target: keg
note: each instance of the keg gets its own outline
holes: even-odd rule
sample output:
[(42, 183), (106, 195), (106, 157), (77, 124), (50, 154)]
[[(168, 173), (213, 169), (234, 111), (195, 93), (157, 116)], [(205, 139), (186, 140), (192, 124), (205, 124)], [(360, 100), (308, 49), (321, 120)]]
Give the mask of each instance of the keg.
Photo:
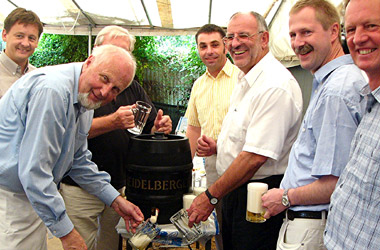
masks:
[(126, 188), (125, 192), (128, 200), (137, 205), (144, 214), (145, 219), (151, 216), (151, 208), (155, 207), (159, 209), (158, 224), (170, 224), (169, 218), (182, 208), (182, 198), (183, 194), (188, 193), (191, 187), (192, 175), (192, 169), (193, 167), (189, 142), (187, 138), (179, 135), (165, 135), (157, 131), (154, 135), (148, 134), (137, 135), (130, 138), (126, 170), (127, 175)]

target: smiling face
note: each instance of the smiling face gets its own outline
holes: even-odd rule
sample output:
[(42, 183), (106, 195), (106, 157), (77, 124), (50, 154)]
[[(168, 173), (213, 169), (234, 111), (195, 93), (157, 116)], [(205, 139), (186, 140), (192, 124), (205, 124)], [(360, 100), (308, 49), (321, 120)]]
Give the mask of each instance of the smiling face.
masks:
[(332, 44), (338, 37), (339, 29), (337, 25), (333, 25), (325, 31), (322, 25), (317, 19), (315, 9), (310, 7), (306, 7), (295, 13), (290, 15), (289, 24), (289, 32), (291, 40), (291, 46), (300, 61), (302, 67), (314, 73), (321, 67), (333, 59), (332, 56)]
[(351, 56), (358, 67), (366, 72), (370, 80), (370, 85), (373, 90), (380, 85), (380, 14), (380, 0), (367, 0), (363, 1), (351, 0), (347, 8), (345, 18), (345, 25), (347, 41)]
[(21, 67), (25, 67), (27, 63), (28, 59), (34, 52), (37, 46), (38, 46), (39, 32), (37, 24), (26, 24), (17, 22), (7, 31), (4, 29), (2, 32), (2, 38), (6, 43), (5, 54), (16, 63)]
[(234, 61), (235, 65), (241, 69), (244, 73), (248, 73), (265, 55), (268, 51), (268, 43), (269, 37), (268, 32), (259, 33), (257, 22), (255, 17), (248, 13), (240, 13), (233, 17), (228, 24), (227, 31), (227, 36), (232, 36), (236, 37), (240, 34), (242, 34), (250, 36), (245, 42), (236, 38), (232, 39), (232, 41), (226, 43), (226, 47), (227, 47)]
[(226, 61), (226, 52), (224, 44), (220, 33), (216, 32), (210, 33), (200, 33), (197, 40), (198, 42), (197, 46), (200, 57), (202, 61), (206, 66), (211, 75), (216, 77), (217, 75), (223, 67)]
[(109, 54), (99, 55), (91, 55), (85, 62), (82, 68), (82, 71), (79, 82), (79, 93), (78, 100), (80, 101), (81, 105), (88, 109), (93, 109), (106, 104), (113, 100), (119, 93), (125, 89), (132, 80), (134, 76), (134, 70), (132, 66), (132, 57), (124, 50), (111, 45), (105, 45), (98, 48), (100, 48), (105, 46), (117, 48), (120, 54)]

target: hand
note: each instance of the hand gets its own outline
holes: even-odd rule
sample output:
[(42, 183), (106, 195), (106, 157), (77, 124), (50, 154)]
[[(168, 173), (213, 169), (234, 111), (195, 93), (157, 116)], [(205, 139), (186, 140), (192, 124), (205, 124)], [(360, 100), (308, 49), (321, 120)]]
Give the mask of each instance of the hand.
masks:
[(201, 157), (205, 157), (210, 156), (214, 154), (216, 154), (216, 148), (217, 146), (215, 141), (210, 137), (204, 135), (197, 140), (196, 154)]
[(189, 216), (189, 227), (192, 227), (194, 223), (198, 223), (202, 221), (206, 221), (212, 212), (215, 206), (210, 204), (209, 200), (205, 193), (203, 191), (203, 193), (197, 196), (192, 203), (190, 207), (187, 211)]
[(111, 207), (124, 219), (127, 231), (130, 232), (130, 228), (132, 230), (132, 234), (136, 232), (136, 227), (144, 220), (144, 216), (140, 209), (137, 206), (130, 202), (120, 196), (119, 196), (112, 202)]
[(166, 134), (170, 134), (172, 130), (172, 122), (171, 118), (167, 115), (163, 115), (163, 111), (160, 109), (159, 109), (155, 120), (154, 123), (154, 125), (151, 132), (153, 133), (156, 131), (160, 132), (164, 132)]
[(117, 111), (112, 114), (113, 121), (112, 123), (115, 127), (117, 129), (129, 129), (134, 127), (135, 126), (134, 121), (134, 117), (133, 113), (131, 109), (134, 108), (135, 105), (131, 105), (133, 106), (121, 106)]
[(285, 190), (281, 189), (274, 188), (267, 191), (262, 197), (262, 206), (267, 209), (265, 215), (264, 213), (264, 218), (268, 219), (272, 216), (274, 216), (285, 210), (288, 207), (285, 207), (282, 203), (282, 196)]
[(68, 234), (60, 238), (64, 250), (87, 250), (87, 246), (86, 246), (85, 242), (78, 232), (74, 229)]

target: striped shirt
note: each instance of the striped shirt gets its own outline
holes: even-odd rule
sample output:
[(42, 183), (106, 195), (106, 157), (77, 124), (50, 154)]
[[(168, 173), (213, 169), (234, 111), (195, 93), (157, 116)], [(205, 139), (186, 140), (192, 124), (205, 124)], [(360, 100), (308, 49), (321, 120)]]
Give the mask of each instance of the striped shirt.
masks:
[(201, 127), (201, 133), (211, 137), (216, 140), (220, 132), (222, 123), (228, 109), (230, 102), (230, 97), (236, 83), (240, 70), (227, 59), (226, 63), (215, 79), (207, 70), (203, 75), (196, 80), (193, 86), (187, 110), (185, 115), (188, 119), (188, 125), (197, 127)]
[(331, 198), (328, 219), (325, 232), (325, 243), (327, 248), (336, 250), (359, 249), (380, 249), (380, 141), (380, 87), (372, 92), (367, 88), (368, 95), (367, 110), (358, 128), (351, 145), (350, 159), (346, 167), (342, 173)]

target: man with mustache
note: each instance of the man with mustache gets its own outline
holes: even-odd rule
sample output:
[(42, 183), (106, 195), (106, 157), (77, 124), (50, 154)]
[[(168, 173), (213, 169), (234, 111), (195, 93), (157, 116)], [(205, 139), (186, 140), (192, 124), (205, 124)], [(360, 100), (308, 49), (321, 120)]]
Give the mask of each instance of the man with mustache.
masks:
[(367, 85), (360, 71), (354, 64), (350, 55), (344, 55), (341, 43), (340, 20), (338, 12), (332, 4), (325, 0), (300, 0), (290, 10), (289, 29), (291, 45), (300, 61), (302, 67), (310, 71), (314, 75), (312, 96), (296, 141), (292, 147), (289, 158), (288, 166), (279, 189), (271, 189), (262, 197), (263, 205), (267, 210), (265, 217), (269, 218), (287, 209), (285, 219), (278, 238), (277, 249), (297, 249), (301, 247), (307, 249), (325, 249), (323, 242), (323, 232), (325, 227), (330, 197), (335, 187), (336, 183), (348, 160), (351, 140), (364, 113), (363, 98), (358, 91)]
[(279, 230), (282, 223), (283, 216), (279, 215), (272, 218), (263, 223), (253, 223), (246, 221), (247, 195), (247, 187), (249, 182), (266, 182), (270, 188), (278, 187), (285, 171), (291, 145), (295, 139), (301, 121), (302, 111), (302, 94), (297, 82), (291, 74), (272, 54), (269, 50), (269, 32), (264, 18), (256, 12), (243, 13), (239, 12), (233, 15), (228, 23), (227, 34), (224, 41), (236, 65), (241, 71), (231, 97), (229, 110), (224, 119), (217, 143), (211, 138), (204, 135), (198, 139), (197, 154), (202, 157), (217, 154), (216, 167), (219, 175), (219, 179), (195, 199), (189, 209), (189, 225), (206, 220), (218, 201), (223, 197), (222, 210), (222, 225), (223, 247), (228, 250), (275, 249)]
[(73, 249), (87, 250), (83, 239), (76, 230), (66, 211), (64, 201), (58, 191), (58, 185), (64, 176), (69, 176), (89, 193), (94, 195), (116, 211), (125, 220), (128, 231), (132, 226), (132, 231), (143, 219), (143, 215), (138, 207), (124, 199), (110, 183), (110, 176), (105, 172), (99, 172), (96, 164), (91, 161), (91, 154), (87, 147), (87, 135), (91, 125), (93, 114), (92, 109), (110, 102), (132, 82), (137, 65), (128, 51), (112, 45), (97, 47), (84, 63), (73, 63), (41, 68), (27, 74), (14, 83), (0, 101), (0, 172), (0, 250), (38, 249), (46, 250), (46, 227), (61, 240), (64, 250)]
[[(216, 141), (220, 132), (223, 120), (228, 110), (230, 97), (236, 82), (240, 70), (227, 59), (227, 51), (223, 41), (226, 32), (220, 27), (212, 24), (206, 24), (197, 31), (195, 38), (200, 58), (207, 68), (206, 72), (194, 83), (185, 116), (188, 118), (188, 124), (186, 134), (190, 142), (192, 157), (194, 157), (197, 144), (197, 139), (202, 135), (208, 135)], [(216, 154), (205, 158), (205, 167), (207, 182), (207, 187), (214, 183), (218, 177), (216, 169)], [(216, 236), (216, 243), (217, 249), (222, 250), (222, 238), (220, 234)], [(219, 225), (221, 225), (221, 206), (219, 203), (216, 208)]]
[(2, 40), (6, 42), (6, 48), (0, 55), (0, 99), (13, 83), (26, 73), (35, 69), (35, 67), (29, 63), (28, 59), (34, 52), (38, 44), (39, 39), (43, 31), (43, 26), (38, 16), (34, 12), (21, 8), (17, 8), (8, 15), (4, 21), (4, 28), (2, 32)]
[(379, 173), (380, 169), (380, 56), (380, 0), (351, 0), (346, 8), (345, 17), (345, 25), (347, 44), (351, 55), (356, 65), (367, 74), (369, 81), (369, 86), (361, 92), (368, 98), (366, 111), (353, 139), (351, 147), (350, 158), (341, 175), (331, 197), (331, 201), (324, 239), (327, 249), (335, 250), (380, 249), (380, 209), (379, 205), (380, 185)]

